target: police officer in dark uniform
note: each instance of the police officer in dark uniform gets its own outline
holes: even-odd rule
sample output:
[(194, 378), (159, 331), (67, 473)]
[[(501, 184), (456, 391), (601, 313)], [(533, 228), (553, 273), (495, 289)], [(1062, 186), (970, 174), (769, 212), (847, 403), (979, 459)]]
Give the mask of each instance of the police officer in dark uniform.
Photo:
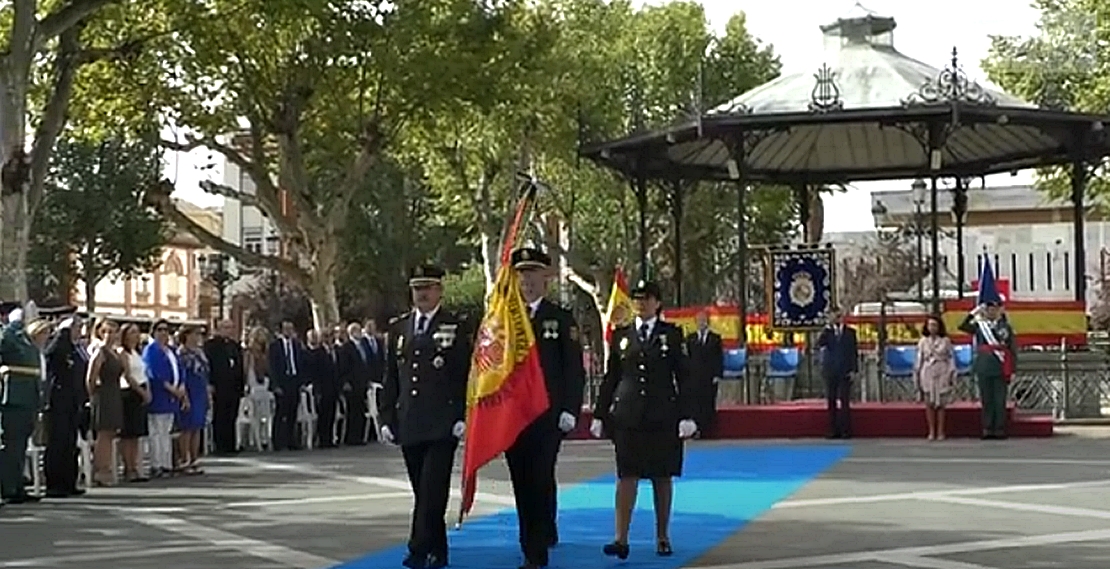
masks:
[(81, 408), (87, 394), (85, 385), (88, 357), (79, 344), (82, 321), (76, 314), (76, 307), (68, 307), (51, 312), (63, 318), (57, 325), (57, 331), (48, 343), (44, 352), (47, 359), (47, 410), (48, 438), (45, 461), (46, 495), (51, 498), (63, 498), (84, 494), (83, 490), (77, 488), (78, 475), (77, 448)]
[(387, 339), (387, 367), (381, 404), (382, 441), (400, 445), (415, 499), (408, 553), (402, 564), (411, 569), (438, 569), (446, 566), (448, 561), (446, 526), (445, 518), (455, 451), (465, 432), (466, 395), (473, 341), (471, 331), (461, 318), (440, 307), (444, 272), (441, 268), (425, 265), (413, 270), (409, 280), (414, 307), (412, 311), (390, 323)]
[(685, 440), (697, 432), (694, 416), (694, 398), (687, 386), (687, 356), (682, 330), (677, 326), (658, 319), (661, 310), (660, 289), (655, 283), (641, 281), (630, 293), (638, 313), (632, 325), (616, 328), (612, 334), (606, 372), (599, 393), (590, 430), (595, 437), (601, 436), (604, 425), (611, 434), (615, 449), (618, 480), (616, 494), (616, 534), (613, 542), (606, 545), (603, 550), (606, 555), (625, 559), (629, 556), (628, 533), (640, 478), (652, 481), (656, 519), (656, 553), (661, 556), (673, 555), (669, 534), (669, 527), (673, 489), (673, 477), (681, 475)]
[(582, 404), (585, 378), (578, 328), (572, 314), (560, 306), (543, 298), (551, 278), (551, 258), (535, 248), (523, 248), (514, 252), (511, 259), (513, 268), (520, 274), (522, 296), (528, 307), (550, 402), (549, 410), (526, 427), (505, 454), (513, 485), (519, 524), (519, 536), (525, 563), (521, 569), (536, 569), (548, 565), (548, 548), (557, 542), (555, 465), (562, 438), (575, 428)]

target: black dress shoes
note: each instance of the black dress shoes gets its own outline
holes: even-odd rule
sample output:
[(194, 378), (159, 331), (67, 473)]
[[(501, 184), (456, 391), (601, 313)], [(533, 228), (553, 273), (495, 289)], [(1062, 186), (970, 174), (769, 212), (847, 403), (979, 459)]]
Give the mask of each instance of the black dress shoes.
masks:
[(447, 559), (433, 554), (429, 554), (426, 559), (423, 568), (426, 569), (442, 569), (448, 566)]
[(605, 545), (603, 548), (603, 553), (608, 556), (615, 557), (619, 559), (624, 560), (628, 558), (630, 553), (630, 549), (627, 543), (613, 542)]
[(409, 569), (425, 569), (426, 556), (420, 556), (409, 553), (402, 561), (403, 566)]
[(656, 555), (663, 557), (668, 557), (673, 555), (673, 550), (669, 541), (670, 540), (662, 540), (657, 543)]

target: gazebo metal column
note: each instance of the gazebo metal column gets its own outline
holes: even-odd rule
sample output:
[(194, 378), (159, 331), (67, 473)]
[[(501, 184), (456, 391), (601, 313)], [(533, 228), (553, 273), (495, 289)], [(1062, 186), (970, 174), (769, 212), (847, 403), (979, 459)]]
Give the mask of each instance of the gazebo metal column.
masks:
[(684, 273), (683, 269), (682, 224), (684, 216), (685, 186), (681, 180), (675, 179), (670, 182), (669, 204), (673, 222), (674, 252), (674, 282), (675, 288), (674, 292), (675, 306), (683, 306), (683, 283)]
[(636, 174), (631, 178), (631, 183), (637, 205), (639, 217), (638, 223), (639, 241), (639, 279), (644, 280), (649, 280), (648, 269), (647, 219), (647, 199), (648, 185), (644, 176)]
[(1074, 281), (1075, 301), (1086, 302), (1086, 258), (1085, 235), (1085, 208), (1084, 203), (1085, 189), (1088, 172), (1087, 163), (1081, 157), (1072, 163), (1071, 184), (1071, 198), (1073, 210), (1074, 250)]
[(966, 267), (964, 247), (964, 237), (963, 232), (967, 217), (967, 196), (968, 184), (964, 178), (957, 176), (955, 181), (956, 185), (953, 191), (953, 199), (952, 212), (954, 217), (956, 229), (957, 284), (958, 299), (963, 299), (966, 276)]

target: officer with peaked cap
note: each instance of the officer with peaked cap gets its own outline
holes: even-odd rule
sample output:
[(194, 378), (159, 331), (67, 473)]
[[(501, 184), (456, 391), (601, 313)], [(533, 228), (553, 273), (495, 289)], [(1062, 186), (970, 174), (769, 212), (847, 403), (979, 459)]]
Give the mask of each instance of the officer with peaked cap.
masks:
[(626, 559), (629, 554), (628, 533), (640, 479), (651, 479), (656, 513), (656, 555), (669, 557), (673, 553), (669, 537), (669, 528), (674, 476), (681, 476), (685, 441), (696, 433), (697, 425), (691, 418), (694, 414), (696, 401), (687, 385), (685, 345), (681, 328), (658, 318), (662, 307), (660, 288), (654, 283), (641, 281), (630, 293), (638, 312), (633, 324), (614, 329), (610, 342), (610, 353), (605, 374), (594, 410), (591, 432), (595, 437), (601, 437), (603, 421), (611, 433), (615, 449), (618, 480), (616, 494), (616, 534), (614, 540), (602, 549), (606, 555)]
[(511, 264), (520, 276), (522, 297), (527, 304), (550, 402), (549, 410), (526, 427), (505, 454), (513, 485), (519, 523), (520, 541), (525, 562), (521, 569), (533, 569), (548, 565), (548, 548), (557, 543), (556, 510), (557, 483), (555, 477), (556, 459), (563, 437), (575, 428), (582, 404), (585, 378), (578, 327), (572, 314), (564, 308), (544, 298), (551, 279), (551, 259), (546, 253), (533, 248), (521, 248), (512, 253)]
[(1009, 385), (1014, 369), (1017, 351), (1016, 334), (1007, 320), (1003, 317), (1001, 299), (996, 293), (991, 297), (980, 299), (981, 303), (966, 316), (959, 326), (960, 330), (972, 336), (975, 349), (971, 370), (977, 379), (982, 407), (982, 439), (1006, 439), (1006, 404)]
[(86, 397), (85, 376), (88, 365), (88, 356), (78, 344), (83, 319), (76, 315), (76, 307), (40, 308), (40, 314), (62, 319), (56, 326), (57, 332), (50, 340), (44, 351), (47, 361), (46, 415), (49, 426), (45, 460), (46, 496), (50, 498), (62, 498), (84, 494), (78, 487), (77, 446), (81, 408)]
[(389, 323), (387, 339), (386, 373), (381, 405), (382, 441), (400, 445), (415, 499), (408, 549), (403, 565), (412, 569), (440, 569), (448, 564), (448, 549), (445, 518), (455, 452), (465, 432), (466, 395), (473, 341), (470, 329), (460, 317), (441, 307), (444, 270), (436, 266), (424, 265), (415, 268), (409, 277), (414, 309)]

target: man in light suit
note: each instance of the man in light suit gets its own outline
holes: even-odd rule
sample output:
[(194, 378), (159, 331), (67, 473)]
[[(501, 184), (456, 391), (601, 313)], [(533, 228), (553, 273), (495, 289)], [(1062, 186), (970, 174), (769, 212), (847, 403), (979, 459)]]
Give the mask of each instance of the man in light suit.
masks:
[(822, 331), (817, 344), (822, 353), (822, 374), (825, 380), (829, 425), (828, 439), (844, 439), (851, 438), (851, 428), (850, 405), (853, 375), (858, 372), (858, 351), (856, 331), (843, 323), (843, 316), (839, 308), (835, 307), (830, 310), (828, 326)]

